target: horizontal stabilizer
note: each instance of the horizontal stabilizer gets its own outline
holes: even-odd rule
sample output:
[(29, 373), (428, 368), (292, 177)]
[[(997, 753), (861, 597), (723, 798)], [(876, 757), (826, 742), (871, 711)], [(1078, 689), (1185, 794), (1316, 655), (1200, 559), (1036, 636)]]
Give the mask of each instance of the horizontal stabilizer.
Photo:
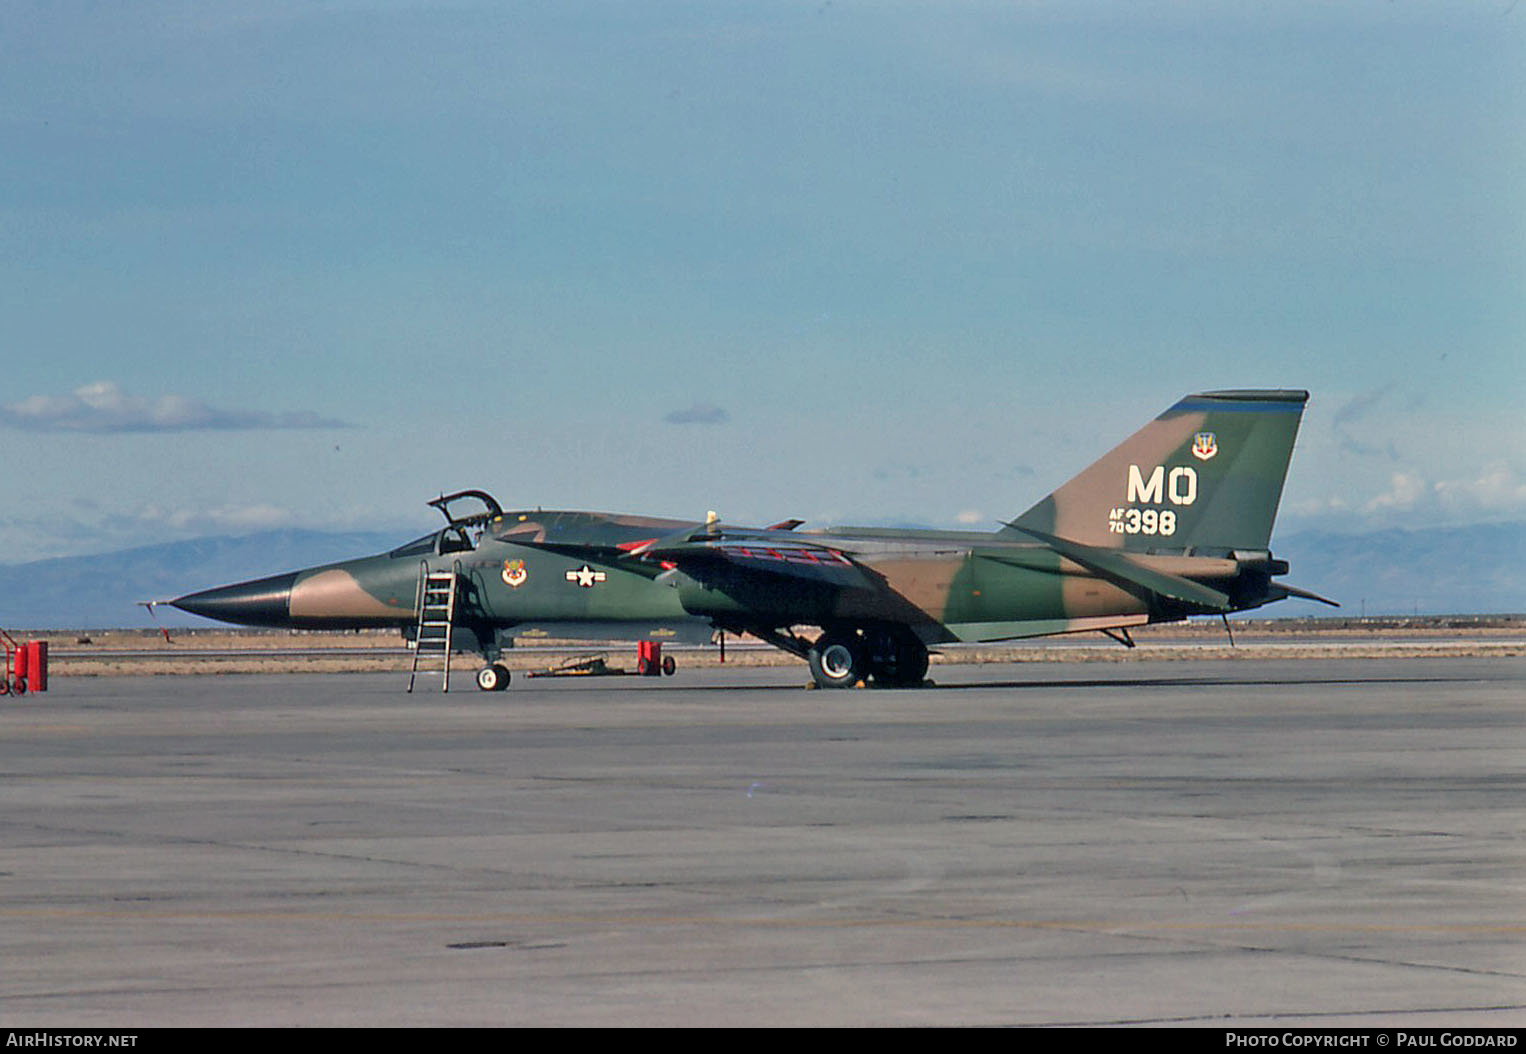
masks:
[[(1145, 588), (1163, 597), (1203, 607), (1215, 612), (1228, 612), (1234, 610), (1230, 597), (1225, 593), (1189, 579), (1141, 566), (1119, 550), (1085, 545), (1014, 524), (1016, 529), (1043, 542), (1061, 555), (1105, 578), (1122, 585), (1132, 585)], [(983, 552), (979, 554), (1001, 560), (999, 552), (993, 553)]]
[(1271, 583), (1270, 590), (1279, 591), (1284, 596), (1290, 596), (1313, 601), (1335, 607), (1341, 607), (1339, 603), (1309, 591), (1283, 583)]

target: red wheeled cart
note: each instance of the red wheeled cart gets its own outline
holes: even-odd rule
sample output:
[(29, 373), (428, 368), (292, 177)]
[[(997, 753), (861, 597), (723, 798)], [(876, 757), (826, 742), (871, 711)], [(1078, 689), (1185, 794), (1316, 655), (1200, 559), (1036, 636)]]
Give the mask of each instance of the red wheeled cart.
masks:
[(658, 641), (639, 641), (638, 646), (638, 656), (637, 671), (638, 675), (649, 676), (673, 675), (676, 669), (676, 663), (672, 656), (662, 657), (662, 643)]
[(3, 677), (0, 681), (0, 695), (12, 694), (23, 695), (30, 691), (47, 691), (47, 641), (30, 641), (20, 644), (4, 630), (0, 630), (0, 644), (5, 654), (5, 668)]
[[(528, 678), (582, 676), (629, 676), (629, 671), (621, 667), (610, 666), (604, 656), (568, 659), (559, 665), (544, 671), (531, 671), (526, 674)], [(637, 676), (670, 676), (675, 673), (676, 665), (673, 656), (662, 656), (661, 642), (641, 641), (638, 646)]]

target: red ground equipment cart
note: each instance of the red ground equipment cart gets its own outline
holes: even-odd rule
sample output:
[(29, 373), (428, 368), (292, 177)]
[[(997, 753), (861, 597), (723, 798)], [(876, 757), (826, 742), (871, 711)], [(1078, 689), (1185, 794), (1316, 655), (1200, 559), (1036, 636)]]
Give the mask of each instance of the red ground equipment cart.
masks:
[(0, 630), (0, 647), (4, 648), (5, 666), (3, 677), (0, 681), (0, 695), (12, 694), (23, 695), (29, 691), (47, 691), (47, 641), (30, 641), (20, 644), (4, 630)]
[(655, 641), (639, 641), (638, 646), (638, 660), (637, 671), (638, 675), (649, 676), (673, 675), (676, 668), (675, 660), (671, 656), (663, 657), (662, 652), (662, 643)]

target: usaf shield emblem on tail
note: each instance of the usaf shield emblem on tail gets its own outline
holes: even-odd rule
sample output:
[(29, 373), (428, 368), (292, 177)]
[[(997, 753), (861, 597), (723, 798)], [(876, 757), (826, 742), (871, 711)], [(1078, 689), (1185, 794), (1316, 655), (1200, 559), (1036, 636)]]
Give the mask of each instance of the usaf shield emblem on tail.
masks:
[(1195, 435), (1192, 450), (1193, 455), (1200, 460), (1208, 460), (1214, 457), (1217, 452), (1216, 435), (1212, 432), (1200, 432)]

